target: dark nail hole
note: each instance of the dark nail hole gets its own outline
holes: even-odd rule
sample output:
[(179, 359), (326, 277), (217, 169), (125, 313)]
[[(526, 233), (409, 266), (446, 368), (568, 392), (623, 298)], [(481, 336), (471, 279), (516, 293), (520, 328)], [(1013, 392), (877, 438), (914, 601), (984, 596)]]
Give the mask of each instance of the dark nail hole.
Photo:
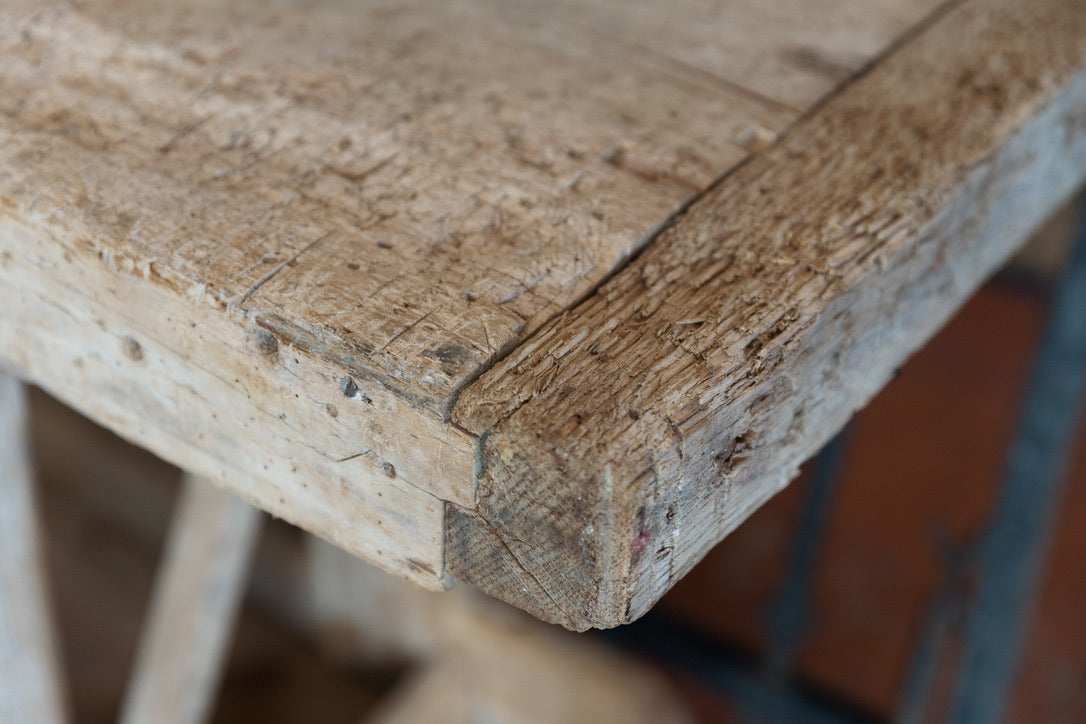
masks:
[(142, 361), (144, 357), (142, 347), (139, 342), (130, 336), (126, 336), (123, 341), (124, 351), (125, 355), (134, 361)]
[(266, 329), (258, 329), (255, 334), (255, 343), (258, 350), (263, 353), (269, 355), (277, 354), (279, 345), (276, 336)]

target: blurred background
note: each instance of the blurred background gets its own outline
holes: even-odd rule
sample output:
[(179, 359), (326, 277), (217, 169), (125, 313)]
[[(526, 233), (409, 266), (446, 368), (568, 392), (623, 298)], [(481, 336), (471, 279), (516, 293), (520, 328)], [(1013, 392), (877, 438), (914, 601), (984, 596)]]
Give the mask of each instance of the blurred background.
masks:
[[(959, 662), (964, 607), (975, 584), (969, 553), (992, 510), (1033, 353), (1045, 323), (1053, 281), (1064, 261), (1080, 210), (1070, 205), (1037, 235), (1026, 251), (979, 292), (848, 427), (836, 447), (836, 473), (803, 599), (810, 602), (786, 627), (786, 642), (775, 636), (771, 613), (788, 590), (791, 562), (816, 464), (721, 544), (643, 621), (616, 633), (575, 636), (535, 622), (459, 587), (450, 594), (425, 594), (355, 561), (280, 521), (267, 522), (215, 712), (217, 722), (509, 721), (751, 721), (761, 715), (698, 674), (695, 662), (645, 654), (645, 641), (679, 631), (738, 671), (776, 672), (791, 688), (862, 719), (893, 720), (907, 710), (919, 659), (927, 662), (925, 706), (909, 711), (913, 721), (941, 721)], [(116, 717), (179, 481), (178, 471), (85, 420), (38, 391), (32, 396), (32, 431), (52, 589), (76, 721), (109, 722)], [(1060, 500), (1008, 719), (1013, 722), (1086, 722), (1086, 550), (1079, 533), (1086, 525), (1086, 437), (1080, 425), (1067, 484)]]

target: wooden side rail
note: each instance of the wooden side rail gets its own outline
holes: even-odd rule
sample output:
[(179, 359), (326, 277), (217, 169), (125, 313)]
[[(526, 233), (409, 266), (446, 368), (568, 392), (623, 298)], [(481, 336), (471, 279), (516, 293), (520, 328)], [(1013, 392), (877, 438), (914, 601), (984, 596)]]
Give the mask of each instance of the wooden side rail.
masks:
[(798, 466), (832, 435), (1076, 187), (1086, 166), (1086, 12), (1073, 0), (978, 0), (955, 7), (798, 124), (780, 143), (742, 166), (702, 197), (637, 258), (583, 303), (554, 321), (463, 392), (452, 418), (480, 438), (477, 509), (448, 505), (446, 561), (450, 573), (551, 621), (576, 629), (614, 626), (639, 617), (717, 542), (792, 478)]

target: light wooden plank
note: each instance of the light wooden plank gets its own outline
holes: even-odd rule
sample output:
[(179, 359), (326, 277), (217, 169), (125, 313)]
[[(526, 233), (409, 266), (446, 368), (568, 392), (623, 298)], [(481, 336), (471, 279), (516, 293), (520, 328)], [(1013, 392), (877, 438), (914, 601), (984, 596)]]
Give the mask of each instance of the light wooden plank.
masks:
[[(38, 2), (5, 3), (1, 70), (0, 160), (10, 169), (0, 188), (25, 217), (63, 219), (98, 252), (119, 265), (153, 266), (153, 279), (209, 303), (243, 310), (284, 342), (308, 333), (307, 346), (428, 408), (438, 410), (473, 370), (594, 285), (654, 224), (722, 170), (746, 156), (738, 141), (756, 127), (775, 134), (793, 115), (634, 63), (628, 50), (589, 54), (575, 33), (559, 50), (540, 43), (533, 30), (542, 6), (517, 23), (506, 20), (497, 3), (397, 2), (391, 4), (187, 2), (169, 5), (142, 0), (41, 11)], [(692, 105), (700, 112), (672, 116), (670, 109)], [(643, 108), (644, 92), (660, 101)], [(210, 31), (244, 27), (237, 35)]]
[(473, 500), (473, 440), (455, 429), (429, 424), (405, 402), (379, 387), (345, 396), (342, 369), (310, 359), (285, 345), (273, 353), (259, 347), (259, 328), (242, 326), (215, 310), (182, 302), (166, 289), (129, 280), (99, 263), (80, 264), (79, 255), (52, 236), (0, 215), (0, 346), (10, 365), (83, 414), (185, 470), (227, 486), (252, 503), (429, 588), (442, 588), (442, 502), (411, 482), (422, 475), (434, 475), (447, 498)]
[(912, 2), (873, 2), (869, 0), (699, 0), (625, 0), (617, 13), (615, 0), (559, 0), (564, 22), (583, 24), (592, 29), (597, 41), (634, 45), (638, 51), (676, 73), (699, 73), (709, 82), (736, 88), (794, 109), (806, 109), (869, 62), (922, 17), (942, 5), (942, 0), (916, 0)]
[[(668, 214), (747, 154), (743, 144), (778, 132), (797, 115), (690, 74), (662, 68), (635, 43), (649, 31), (631, 27), (631, 46), (602, 43), (573, 24), (552, 24), (552, 11), (536, 3), (398, 2), (380, 4), (213, 2), (90, 2), (75, 9), (38, 11), (38, 2), (19, 0), (7, 14), (2, 76), (5, 105), (3, 160), (12, 172), (0, 190), (25, 217), (61, 219), (102, 255), (179, 291), (245, 312), (283, 341), (305, 336), (305, 346), (435, 412), (444, 412), (458, 388), (505, 349), (591, 289)], [(715, 26), (756, 37), (790, 19), (749, 13), (714, 19)], [(900, 0), (915, 22), (926, 10), (922, 3)], [(748, 47), (726, 57), (737, 67), (752, 61)], [(628, 10), (617, 1), (606, 12), (620, 19)], [(793, 35), (807, 33), (803, 18), (793, 18)]]
[(122, 723), (197, 724), (207, 719), (219, 685), (219, 677), (228, 652), (236, 617), (248, 582), (249, 566), (259, 533), (261, 511), (201, 479), (186, 477), (170, 530), (121, 715)]
[(618, 625), (642, 614), (716, 542), (789, 481), (798, 467), (892, 376), (893, 372), (1084, 178), (1086, 167), (1086, 8), (1080, 0), (969, 0), (957, 6), (793, 129), (783, 141), (730, 175), (591, 298), (523, 345), (463, 393), (453, 418), (485, 439), (477, 510), (449, 506), (446, 564), (451, 573), (542, 617), (575, 628)]
[(47, 592), (44, 555), (41, 548), (32, 488), (32, 476), (26, 428), (27, 412), (23, 387), (17, 379), (0, 371), (0, 722), (24, 722), (59, 723), (67, 720), (64, 688), (60, 675), (58, 648)]

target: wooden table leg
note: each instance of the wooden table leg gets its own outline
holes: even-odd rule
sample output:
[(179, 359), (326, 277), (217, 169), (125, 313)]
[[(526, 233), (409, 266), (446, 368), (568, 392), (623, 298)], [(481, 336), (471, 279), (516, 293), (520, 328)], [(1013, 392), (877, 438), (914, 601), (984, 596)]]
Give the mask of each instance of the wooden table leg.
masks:
[(259, 510), (202, 480), (187, 476), (172, 524), (124, 704), (122, 724), (195, 724), (206, 719), (213, 701), (236, 615), (244, 592), (261, 517)]
[(27, 414), (24, 388), (18, 380), (0, 371), (0, 722), (61, 722), (66, 720), (64, 688), (62, 684), (46, 586), (45, 561), (40, 546), (33, 497), (29, 448), (26, 433)]

